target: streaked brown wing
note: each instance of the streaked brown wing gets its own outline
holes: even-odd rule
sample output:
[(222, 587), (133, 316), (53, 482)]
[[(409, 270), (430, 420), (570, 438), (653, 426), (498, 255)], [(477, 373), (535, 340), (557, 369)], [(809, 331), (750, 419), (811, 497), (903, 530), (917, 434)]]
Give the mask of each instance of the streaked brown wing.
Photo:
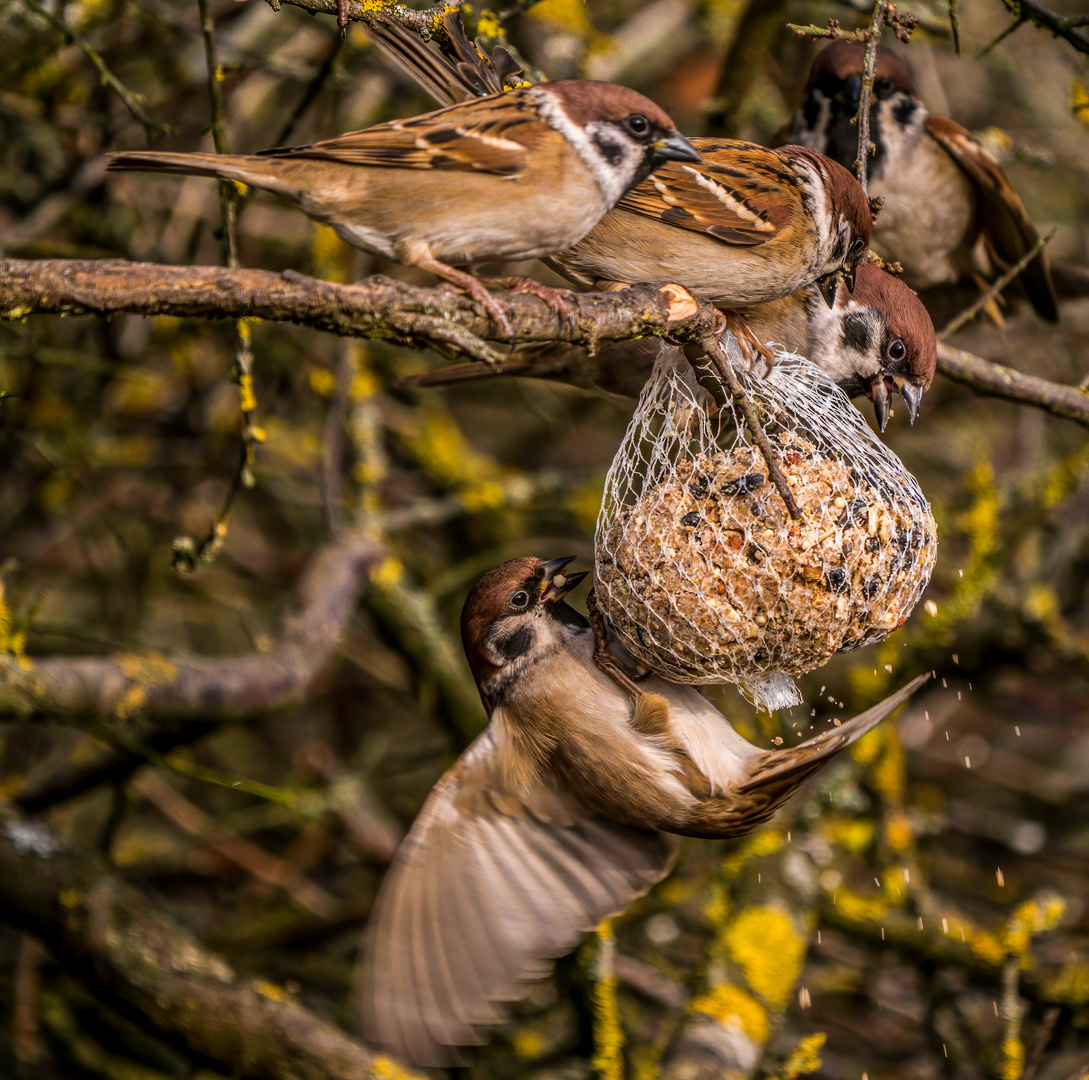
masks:
[(794, 177), (774, 153), (754, 144), (699, 138), (691, 140), (704, 158), (700, 166), (669, 162), (619, 200), (621, 208), (659, 219), (679, 227), (706, 234), (730, 244), (752, 246), (768, 242), (791, 223), (794, 213)]
[[(964, 128), (946, 117), (930, 116), (926, 120), (927, 131), (950, 155), (972, 180), (979, 196), (982, 228), (985, 242), (996, 261), (1006, 267), (1013, 265), (1026, 255), (1038, 241), (1039, 236), (1022, 203), (999, 165), (983, 146)], [(1058, 320), (1057, 297), (1051, 277), (1049, 260), (1043, 248), (1022, 273), (1021, 279), (1033, 305), (1042, 317), (1051, 321)]]
[(482, 1029), (505, 1018), (504, 1004), (522, 997), (528, 982), (548, 975), (554, 959), (570, 951), (605, 918), (618, 913), (668, 873), (674, 857), (674, 842), (664, 834), (625, 827), (595, 814), (566, 792), (540, 783), (525, 793), (511, 791), (501, 779), (494, 721), (437, 784), (385, 878), (367, 934), (358, 986), (364, 1037), (396, 1057), (421, 1066), (450, 1066), (463, 1060), (458, 1048), (482, 1042)]
[(486, 172), (504, 176), (516, 176), (526, 168), (529, 150), (557, 134), (539, 117), (533, 103), (525, 98), (526, 91), (516, 90), (492, 97), (477, 99), (408, 119), (389, 122), (308, 145), (262, 151), (262, 156), (317, 158), (349, 164), (422, 169), (439, 169)]

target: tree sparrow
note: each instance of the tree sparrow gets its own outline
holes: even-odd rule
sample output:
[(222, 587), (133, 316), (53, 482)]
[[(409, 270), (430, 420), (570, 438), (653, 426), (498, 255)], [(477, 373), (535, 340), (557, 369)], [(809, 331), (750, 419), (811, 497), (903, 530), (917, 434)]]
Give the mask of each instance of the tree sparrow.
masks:
[(526, 556), (487, 572), (469, 594), (462, 616), (463, 645), (491, 722), (435, 786), (384, 880), (369, 929), (358, 982), (363, 1033), (371, 1042), (405, 1061), (428, 1067), (460, 1063), (461, 1047), (483, 1042), (483, 1029), (504, 1019), (506, 1003), (516, 1000), (603, 919), (620, 912), (670, 872), (675, 849), (669, 833), (712, 838), (743, 836), (768, 819), (808, 776), (891, 713), (927, 680), (925, 675), (853, 720), (789, 749), (767, 751), (751, 745), (695, 689), (648, 677), (634, 698), (593, 663), (594, 639), (586, 619), (562, 600), (587, 574), (563, 574), (570, 557), (544, 561)]
[[(931, 384), (936, 366), (936, 338), (933, 323), (918, 296), (897, 278), (868, 262), (858, 266), (854, 293), (840, 284), (832, 309), (827, 308), (815, 284), (779, 300), (740, 309), (739, 314), (758, 337), (804, 355), (824, 369), (850, 397), (870, 396), (881, 431), (887, 424), (891, 394), (898, 392), (903, 395), (911, 422), (917, 417), (922, 396)], [(474, 362), (449, 365), (405, 381), (412, 386), (435, 386), (479, 377), (504, 374), (550, 379), (600, 391), (611, 397), (636, 398), (649, 376), (660, 346), (656, 339), (604, 343), (592, 354), (577, 345), (563, 344), (519, 348), (493, 369)]]
[[(632, 90), (606, 83), (563, 81), (498, 93), (405, 120), (394, 121), (305, 146), (269, 150), (256, 155), (131, 151), (109, 155), (110, 170), (147, 170), (218, 177), (274, 192), (335, 229), (342, 239), (373, 254), (425, 269), (465, 290), (488, 312), (506, 338), (514, 336), (502, 308), (477, 277), (449, 265), (522, 260), (550, 255), (576, 242), (630, 189), (665, 159), (699, 161), (698, 153), (657, 105)], [(556, 301), (555, 290), (518, 278), (514, 286)]]
[[(692, 141), (704, 159), (693, 167), (666, 164), (622, 197), (617, 208), (600, 220), (578, 243), (547, 261), (583, 288), (618, 289), (628, 284), (677, 282), (726, 309), (779, 299), (819, 279), (831, 305), (837, 272), (846, 267), (849, 285), (855, 267), (868, 246), (872, 219), (869, 203), (854, 175), (837, 163), (802, 146), (770, 150), (752, 143), (695, 137)], [(455, 54), (451, 62), (398, 23), (383, 19), (371, 32), (381, 51), (442, 104), (468, 100), (511, 75), (511, 61), (505, 52), (490, 60), (467, 40), (458, 12), (443, 21), (447, 48)]]
[[(904, 61), (884, 46), (878, 50), (870, 124), (871, 138), (876, 149), (869, 162), (869, 191), (886, 199), (872, 236), (875, 248), (884, 258), (899, 260), (905, 268), (905, 281), (919, 289), (967, 280), (991, 280), (1030, 251), (1039, 237), (1021, 202), (999, 165), (968, 131), (948, 118), (931, 115), (919, 98)], [(861, 43), (835, 41), (814, 59), (802, 104), (782, 140), (808, 146), (850, 166), (858, 155), (858, 126), (852, 123), (859, 109), (865, 51)], [(1020, 276), (1033, 306), (1044, 319), (1057, 321), (1057, 302), (1046, 252), (1041, 250)]]

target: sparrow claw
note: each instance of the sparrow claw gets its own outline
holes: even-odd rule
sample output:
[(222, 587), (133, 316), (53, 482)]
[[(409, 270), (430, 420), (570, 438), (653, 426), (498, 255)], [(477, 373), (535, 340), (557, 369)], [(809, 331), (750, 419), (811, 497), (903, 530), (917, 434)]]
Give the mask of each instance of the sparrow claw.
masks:
[(590, 589), (586, 599), (589, 623), (594, 636), (593, 660), (598, 668), (636, 698), (641, 697), (645, 692), (633, 681), (640, 676), (637, 672), (624, 664), (612, 651), (609, 644), (608, 630), (604, 616), (597, 604), (594, 590)]
[(489, 283), (509, 290), (517, 294), (532, 294), (544, 300), (560, 317), (568, 331), (573, 332), (578, 328), (575, 312), (566, 298), (570, 290), (549, 286), (530, 278), (521, 275), (492, 278), (488, 279)]
[(724, 326), (733, 333), (744, 358), (752, 370), (755, 362), (754, 351), (760, 355), (765, 368), (764, 377), (769, 376), (777, 361), (775, 353), (761, 340), (738, 312), (730, 310), (722, 312)]

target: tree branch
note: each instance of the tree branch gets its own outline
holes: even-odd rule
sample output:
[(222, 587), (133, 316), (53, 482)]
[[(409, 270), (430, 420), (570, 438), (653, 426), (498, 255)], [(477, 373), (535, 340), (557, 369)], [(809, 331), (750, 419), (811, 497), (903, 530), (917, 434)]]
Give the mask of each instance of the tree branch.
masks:
[[(210, 952), (188, 931), (119, 878), (66, 851), (44, 826), (9, 816), (0, 825), (0, 912), (12, 923), (41, 939), (63, 966), (112, 1003), (133, 1010), (165, 1035), (184, 1044), (191, 1053), (225, 1064), (238, 1076), (264, 1076), (276, 1080), (368, 1080), (391, 1076), (392, 1065), (270, 984), (243, 981), (220, 956)], [(396, 1074), (409, 1080), (413, 1074), (399, 1068)]]
[(1041, 28), (1049, 31), (1054, 35), (1063, 38), (1077, 50), (1089, 54), (1089, 32), (1083, 29), (1083, 21), (1079, 19), (1064, 18), (1033, 0), (1003, 0), (1006, 7), (1017, 18), (1012, 28), (1017, 28), (1022, 22), (1030, 22)]
[[(38, 260), (0, 259), (0, 319), (17, 320), (33, 314), (133, 314), (226, 318), (249, 317), (304, 325), (339, 335), (385, 339), (416, 347), (453, 347), (481, 361), (498, 362), (502, 356), (485, 339), (499, 340), (499, 330), (468, 298), (446, 287), (419, 288), (378, 276), (348, 286), (317, 280), (290, 271), (234, 270), (218, 267), (181, 267), (113, 260)], [(555, 309), (536, 296), (503, 294), (503, 301), (519, 342), (572, 341), (585, 344), (650, 335), (695, 333), (713, 317), (714, 308), (676, 287), (639, 286), (610, 294), (572, 294), (566, 299), (576, 318), (572, 328)]]
[(943, 343), (938, 343), (938, 371), (953, 380), (968, 385), (980, 393), (1038, 407), (1054, 414), (1089, 426), (1089, 393), (1076, 387), (1062, 385), (997, 364)]
[(299, 583), (294, 611), (286, 617), (280, 643), (268, 652), (229, 657), (118, 655), (103, 657), (49, 657), (37, 660), (0, 655), (0, 717), (61, 721), (89, 729), (125, 746), (143, 742), (165, 727), (180, 726), (183, 721), (212, 724), (225, 719), (248, 717), (306, 700), (313, 684), (333, 657), (370, 572), (383, 554), (361, 531), (329, 544), (318, 553)]

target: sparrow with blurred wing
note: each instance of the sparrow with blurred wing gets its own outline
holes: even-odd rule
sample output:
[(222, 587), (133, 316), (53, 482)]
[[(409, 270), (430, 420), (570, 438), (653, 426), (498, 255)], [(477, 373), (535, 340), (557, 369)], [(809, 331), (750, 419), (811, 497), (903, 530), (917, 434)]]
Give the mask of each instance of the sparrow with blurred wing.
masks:
[[(875, 149), (869, 168), (870, 193), (886, 199), (874, 230), (874, 246), (884, 257), (901, 261), (907, 282), (918, 290), (964, 280), (990, 280), (1031, 252), (1039, 237), (1022, 203), (997, 162), (967, 130), (949, 119), (930, 114), (921, 100), (903, 60), (883, 46), (878, 51), (869, 129)], [(811, 147), (848, 166), (858, 153), (858, 127), (852, 122), (859, 109), (865, 51), (861, 43), (834, 41), (813, 61), (803, 104), (782, 140)], [(1057, 302), (1046, 253), (1041, 250), (1022, 272), (1022, 282), (1036, 311), (1049, 322), (1057, 319)]]
[[(778, 300), (739, 309), (738, 313), (762, 341), (775, 343), (811, 359), (827, 372), (849, 396), (870, 396), (880, 429), (885, 430), (892, 393), (902, 394), (912, 423), (917, 417), (923, 394), (930, 387), (936, 367), (936, 335), (930, 316), (916, 294), (901, 281), (867, 261), (858, 267), (854, 293), (841, 283), (831, 310), (826, 306), (816, 284)], [(592, 355), (582, 347), (568, 343), (520, 347), (492, 369), (474, 362), (448, 365), (405, 380), (407, 386), (433, 386), (501, 374), (548, 379), (597, 390), (611, 397), (636, 398), (649, 377), (661, 343), (655, 338), (601, 343)]]
[[(563, 81), (492, 94), (413, 118), (386, 123), (305, 146), (269, 150), (256, 155), (132, 151), (109, 155), (110, 170), (147, 170), (218, 177), (276, 193), (336, 230), (343, 240), (374, 254), (425, 269), (465, 290), (488, 312), (506, 339), (514, 336), (502, 308), (478, 278), (451, 265), (545, 257), (576, 242), (634, 185), (665, 159), (699, 161), (699, 155), (658, 106), (633, 90), (606, 83)], [(524, 279), (515, 279), (514, 287), (539, 293), (557, 304), (556, 291)]]
[(743, 836), (768, 819), (808, 776), (891, 713), (926, 681), (926, 675), (847, 723), (790, 749), (766, 751), (749, 744), (712, 705), (692, 688), (646, 677), (634, 698), (594, 664), (594, 638), (586, 619), (563, 601), (585, 573), (563, 574), (570, 557), (544, 561), (526, 556), (487, 572), (470, 593), (461, 617), (464, 648), (490, 719), (488, 726), (437, 784), (384, 880), (366, 940), (358, 997), (365, 1037), (401, 1059), (429, 1067), (462, 1061), (461, 1047), (483, 1042), (484, 1028), (504, 1019), (506, 1003), (516, 1000), (603, 919), (621, 911), (669, 872), (675, 856), (671, 833), (700, 837)]

